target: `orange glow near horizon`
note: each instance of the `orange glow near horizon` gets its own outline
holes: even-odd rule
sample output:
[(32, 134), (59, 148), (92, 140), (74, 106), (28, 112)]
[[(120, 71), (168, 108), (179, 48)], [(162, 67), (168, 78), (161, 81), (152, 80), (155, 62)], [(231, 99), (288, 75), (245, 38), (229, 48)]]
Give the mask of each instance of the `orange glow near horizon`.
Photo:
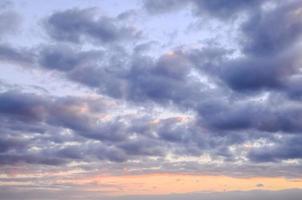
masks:
[[(273, 191), (297, 188), (302, 189), (302, 179), (289, 179), (277, 177), (275, 178), (262, 177), (248, 178), (236, 178), (224, 176), (185, 175), (183, 174), (149, 174), (147, 175), (117, 176), (98, 176), (87, 178), (67, 180), (61, 180), (60, 184), (70, 184), (80, 186), (90, 186), (89, 191), (102, 192), (106, 192), (111, 195), (159, 195), (177, 193), (206, 192), (242, 191), (257, 190), (273, 190)], [(105, 185), (105, 189), (102, 187)]]

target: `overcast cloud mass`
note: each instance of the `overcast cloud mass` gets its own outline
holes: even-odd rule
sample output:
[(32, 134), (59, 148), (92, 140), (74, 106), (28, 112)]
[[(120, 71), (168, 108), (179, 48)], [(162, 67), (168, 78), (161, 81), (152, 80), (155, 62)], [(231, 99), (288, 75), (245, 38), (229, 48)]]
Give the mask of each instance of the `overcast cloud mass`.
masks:
[(302, 0), (279, 1), (275, 0), (96, 0), (54, 0), (50, 2), (35, 0), (0, 0), (0, 199), (6, 200), (21, 199), (87, 199), (130, 200), (134, 199), (161, 200), (180, 199), (222, 200), (237, 199), (278, 199), (298, 200), (302, 195), (302, 74)]

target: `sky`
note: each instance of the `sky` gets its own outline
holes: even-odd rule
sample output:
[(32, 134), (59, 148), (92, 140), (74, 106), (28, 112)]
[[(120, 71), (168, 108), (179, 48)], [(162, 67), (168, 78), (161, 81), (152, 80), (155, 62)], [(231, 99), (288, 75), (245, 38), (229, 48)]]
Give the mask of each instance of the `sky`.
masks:
[(254, 199), (265, 200), (299, 200), (302, 195), (302, 72), (302, 0), (294, 0), (77, 0), (0, 0), (0, 199), (7, 200), (59, 200), (64, 199), (87, 200), (176, 200), (228, 200), (235, 199), (250, 200)]

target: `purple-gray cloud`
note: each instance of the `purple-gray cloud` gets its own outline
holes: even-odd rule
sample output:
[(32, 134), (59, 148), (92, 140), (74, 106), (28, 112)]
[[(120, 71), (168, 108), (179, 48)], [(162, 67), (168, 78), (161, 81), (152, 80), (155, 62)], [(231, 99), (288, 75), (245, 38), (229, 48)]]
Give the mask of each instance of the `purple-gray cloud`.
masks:
[[(136, 24), (129, 23), (127, 15), (137, 18), (139, 12), (131, 10), (115, 16), (99, 15), (96, 8), (74, 8), (47, 13), (46, 18), (38, 19), (40, 31), (47, 35), (41, 44), (31, 46), (19, 44), (4, 38), (18, 28), (19, 15), (13, 12), (0, 10), (0, 57), (1, 67), (21, 66), (22, 70), (29, 72), (49, 73), (61, 80), (89, 90), (89, 94), (84, 97), (78, 95), (77, 91), (72, 91), (73, 95), (38, 94), (28, 91), (10, 88), (0, 80), (0, 168), (22, 165), (49, 167), (67, 167), (75, 163), (86, 163), (82, 170), (99, 167), (94, 163), (101, 163), (115, 174), (122, 173), (121, 164), (134, 173), (165, 172), (203, 173), (244, 177), (261, 176), (270, 176), (301, 177), (302, 135), (301, 72), (301, 40), (302, 30), (301, 13), (302, 5), (300, 1), (275, 2), (254, 0), (218, 1), (181, 1), (177, 0), (157, 1), (142, 1), (145, 10), (143, 15), (150, 19), (164, 17), (166, 13), (187, 9), (197, 21), (210, 20), (237, 26), (238, 49), (206, 42), (201, 48), (190, 45), (175, 45), (158, 52), (152, 51), (156, 42), (150, 41), (144, 31), (136, 28)], [(201, 164), (198, 159), (206, 155), (209, 161)], [(263, 194), (272, 198), (276, 194)], [(173, 197), (160, 197), (166, 200)]]

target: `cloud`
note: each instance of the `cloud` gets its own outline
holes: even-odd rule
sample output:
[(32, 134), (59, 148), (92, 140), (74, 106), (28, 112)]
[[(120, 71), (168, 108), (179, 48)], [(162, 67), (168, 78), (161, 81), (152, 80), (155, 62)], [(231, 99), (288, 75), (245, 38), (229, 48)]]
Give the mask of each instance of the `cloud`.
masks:
[(215, 0), (211, 1), (203, 0), (194, 0), (191, 2), (193, 2), (195, 7), (194, 7), (196, 14), (201, 15), (207, 14), (208, 15), (220, 18), (221, 19), (225, 19), (230, 18), (239, 13), (257, 10), (265, 1), (257, 0), (250, 0), (246, 1), (242, 0), (237, 0), (230, 2), (226, 0)]
[(39, 62), (42, 67), (48, 68), (53, 70), (64, 71), (69, 71), (80, 66), (85, 65), (91, 64), (96, 62), (102, 58), (102, 51), (92, 51), (78, 52), (73, 48), (67, 45), (58, 45), (56, 46), (49, 46), (42, 48), (41, 49), (39, 58)]
[[(298, 20), (300, 15), (298, 11), (301, 6), (301, 2), (295, 1), (291, 3), (282, 3), (274, 9), (267, 11), (260, 11), (256, 12), (242, 25), (242, 29), (245, 39), (246, 43), (244, 43), (244, 53), (254, 55), (261, 57), (266, 55), (271, 56), (281, 53), (285, 54), (287, 53), (283, 51), (287, 51), (295, 46), (295, 44), (301, 37), (302, 28), (302, 24), (300, 20)], [(276, 24), (272, 29), (268, 26), (272, 24)]]
[(301, 141), (301, 137), (297, 136), (290, 136), (292, 137), (287, 137), (282, 139), (275, 144), (274, 146), (268, 147), (257, 148), (251, 151), (248, 156), (252, 160), (258, 162), (277, 162), (281, 160), (300, 159), (301, 159), (302, 155), (300, 152), (301, 152), (301, 148), (299, 144)]
[[(238, 28), (238, 49), (232, 49), (225, 46), (205, 42), (202, 48), (186, 45), (171, 47), (157, 52), (146, 38), (137, 45), (140, 32), (124, 21), (134, 12), (125, 12), (115, 17), (108, 17), (98, 14), (95, 9), (82, 9), (78, 8), (54, 12), (45, 19), (43, 27), (49, 36), (40, 46), (29, 49), (9, 44), (1, 44), (0, 49), (0, 61), (27, 67), (21, 69), (38, 71), (42, 74), (49, 72), (67, 82), (89, 90), (85, 97), (77, 97), (77, 91), (73, 91), (75, 96), (55, 96), (48, 94), (39, 95), (28, 92), (10, 90), (0, 93), (0, 162), (2, 166), (34, 165), (45, 165), (70, 167), (74, 165), (86, 173), (90, 170), (105, 169), (111, 173), (124, 173), (126, 167), (132, 173), (169, 172), (223, 175), (243, 177), (260, 176), (275, 176), (300, 177), (301, 167), (301, 124), (302, 114), (300, 85), (301, 81), (300, 58), (301, 41), (300, 2), (296, 1), (267, 5), (257, 0), (251, 1), (178, 1), (144, 1), (145, 10), (154, 14), (164, 13), (190, 6), (190, 10), (200, 20), (209, 18), (232, 24)], [(231, 20), (244, 15), (245, 19), (240, 23)]]
[(144, 6), (147, 11), (154, 14), (158, 14), (167, 12), (172, 11), (183, 8), (187, 3), (188, 5), (188, 1), (174, 0), (170, 0), (164, 1), (156, 0), (150, 1), (152, 0), (145, 0), (144, 2)]
[(3, 40), (3, 37), (12, 34), (14, 34), (20, 27), (22, 20), (21, 16), (15, 11), (11, 8), (11, 2), (7, 1), (2, 1), (0, 4), (1, 7), (0, 12), (0, 41)]
[(1, 96), (0, 100), (1, 104), (0, 109), (0, 113), (5, 116), (8, 117), (10, 116), (14, 118), (18, 118), (24, 121), (34, 121), (41, 120), (43, 116), (43, 112), (45, 112), (46, 102), (42, 99), (38, 97), (29, 95), (30, 94), (20, 94), (12, 92), (8, 92), (6, 93), (2, 93)]
[[(264, 12), (257, 12), (246, 22), (242, 26), (243, 39), (242, 48), (244, 53), (243, 58), (233, 60), (226, 63), (226, 66), (223, 66), (222, 78), (235, 90), (248, 91), (255, 91), (268, 89), (285, 90), (284, 92), (288, 94), (287, 88), (294, 76), (299, 75), (298, 68), (300, 64), (299, 56), (297, 53), (300, 47), (296, 45), (301, 37), (301, 29), (302, 25), (295, 14), (301, 6), (299, 2), (282, 5), (272, 10)], [(269, 28), (269, 24), (276, 24), (273, 29)]]
[(96, 16), (96, 9), (90, 8), (92, 9), (72, 9), (64, 11), (56, 12), (54, 13), (45, 20), (45, 26), (48, 33), (51, 38), (57, 41), (64, 41), (74, 43), (79, 43), (85, 40), (91, 41), (92, 43), (96, 42), (98, 44), (108, 44), (123, 40), (130, 39), (134, 39), (140, 36), (140, 31), (135, 30), (135, 28), (130, 26), (123, 26), (119, 25), (118, 20), (113, 18), (102, 16)]
[(8, 44), (3, 44), (5, 43), (1, 44), (0, 45), (0, 61), (8, 63), (16, 64), (25, 67), (34, 65), (35, 61), (35, 55), (29, 50), (24, 48), (20, 48), (14, 47)]
[[(299, 26), (299, 22), (290, 18), (297, 8), (291, 4), (281, 4), (270, 10), (259, 10), (248, 18), (240, 27), (242, 43), (241, 44), (242, 56), (231, 57), (232, 51), (218, 46), (210, 46), (202, 48), (176, 48), (168, 52), (155, 57), (130, 52), (121, 47), (108, 47), (102, 51), (92, 51), (80, 50), (68, 45), (56, 45), (42, 48), (39, 55), (39, 64), (46, 69), (58, 71), (68, 79), (96, 90), (99, 94), (108, 96), (118, 101), (124, 101), (135, 106), (164, 107), (170, 107), (181, 112), (192, 112), (194, 117), (187, 123), (179, 123), (177, 119), (162, 120), (152, 126), (142, 120), (115, 118), (109, 122), (103, 123), (97, 122), (97, 118), (86, 113), (76, 112), (61, 101), (51, 104), (51, 108), (46, 111), (47, 118), (42, 119), (52, 126), (70, 129), (79, 135), (87, 139), (103, 142), (111, 147), (100, 150), (106, 155), (111, 154), (115, 157), (99, 156), (99, 158), (122, 162), (132, 158), (154, 156), (163, 157), (170, 153), (180, 156), (187, 155), (201, 156), (205, 153), (210, 155), (211, 159), (221, 159), (225, 162), (236, 161), (247, 158), (249, 162), (279, 161), (278, 157), (285, 160), (299, 158), (293, 153), (300, 150), (296, 148), (290, 149), (291, 153), (282, 157), (277, 150), (270, 150), (270, 155), (265, 155), (260, 148), (243, 149), (246, 143), (256, 143), (260, 140), (269, 141), (277, 145), (278, 133), (287, 139), (301, 131), (300, 121), (301, 106), (294, 103), (287, 96), (292, 91), (286, 91), (290, 86), (288, 80), (297, 73), (298, 56), (296, 52), (295, 42), (299, 40), (298, 34), (293, 36), (287, 34), (294, 27)], [(283, 19), (279, 21), (290, 28), (274, 33), (266, 25), (279, 16)], [(87, 10), (69, 10), (61, 13), (82, 13), (84, 21), (91, 17)], [(239, 1), (238, 5), (228, 5), (231, 13), (234, 9), (246, 9)], [(77, 158), (70, 149), (65, 149), (61, 154)], [(273, 49), (275, 39), (284, 41), (284, 45)], [(262, 35), (272, 39), (269, 43), (262, 46)], [(235, 156), (240, 151), (245, 151), (245, 156)], [(166, 148), (162, 147), (164, 141), (169, 144)], [(261, 20), (256, 20), (255, 16), (260, 16)], [(264, 143), (264, 149), (270, 144)], [(254, 31), (251, 26), (258, 26)], [(257, 1), (249, 2), (254, 5)], [(231, 149), (236, 146), (236, 151)], [(257, 53), (263, 51), (262, 55)], [(201, 138), (200, 133), (204, 134)]]
[[(66, 98), (58, 99), (48, 98), (41, 96), (11, 91), (9, 92), (1, 93), (0, 98), (1, 105), (0, 108), (0, 122), (2, 125), (2, 135), (7, 137), (5, 146), (3, 146), (1, 158), (2, 164), (14, 164), (19, 162), (56, 165), (68, 162), (68, 159), (81, 159), (82, 150), (87, 152), (91, 150), (84, 145), (83, 147), (78, 146), (78, 151), (70, 146), (65, 147), (65, 143), (71, 141), (77, 142), (81, 141), (85, 143), (85, 139), (80, 139), (81, 137), (94, 139), (99, 141), (106, 140), (119, 140), (124, 137), (118, 128), (118, 124), (114, 122), (97, 126), (98, 121), (91, 110), (90, 117), (87, 112), (91, 109), (95, 110), (100, 106), (98, 114), (102, 113), (100, 108), (103, 109), (101, 103), (94, 100), (88, 100), (85, 104), (82, 99), (76, 98)], [(116, 160), (114, 152), (109, 154), (101, 159), (109, 159)], [(46, 149), (44, 145), (49, 145), (54, 141), (60, 148), (49, 147)], [(68, 130), (74, 131), (75, 135), (67, 135)], [(23, 141), (22, 137), (28, 137), (33, 139)], [(14, 132), (20, 135), (12, 138)], [(37, 149), (33, 151), (29, 146)], [(19, 139), (22, 142), (19, 146)], [(95, 146), (101, 147), (101, 144)], [(86, 108), (88, 111), (84, 112)], [(113, 130), (117, 131), (115, 134)], [(91, 152), (92, 154), (97, 152)]]
[[(152, 117), (144, 121), (145, 116), (131, 117), (126, 118), (122, 117), (116, 117), (110, 116), (111, 109), (106, 102), (99, 98), (86, 99), (73, 97), (66, 97), (62, 98), (38, 95), (14, 91), (8, 91), (0, 94), (0, 121), (2, 134), (4, 138), (0, 141), (6, 144), (2, 146), (1, 153), (1, 161), (3, 165), (11, 164), (24, 163), (54, 165), (59, 165), (68, 163), (74, 160), (104, 160), (116, 162), (123, 162), (141, 156), (163, 156), (168, 152), (164, 152), (163, 141), (159, 140), (153, 135), (153, 131), (156, 131), (157, 125), (151, 125)], [(108, 115), (111, 119), (108, 121), (101, 120), (103, 117)], [(30, 138), (25, 140), (22, 138)]]
[[(114, 171), (116, 161), (141, 173), (151, 171), (159, 162), (148, 159), (155, 157), (161, 160), (162, 165), (156, 172), (170, 171), (196, 173), (201, 170), (197, 161), (178, 161), (172, 162), (166, 157), (172, 155), (176, 159), (184, 157), (198, 157), (207, 155), (212, 160), (218, 159), (225, 164), (219, 167), (214, 164), (202, 165), (204, 172), (217, 174), (228, 165), (228, 162), (236, 162), (246, 157), (238, 157), (238, 152), (244, 152), (252, 163), (241, 166), (234, 165), (223, 172), (233, 176), (241, 176), (235, 173), (247, 171), (249, 175), (267, 174), (256, 164), (270, 161), (275, 162), (282, 160), (295, 159), (300, 158), (299, 147), (300, 136), (295, 134), (290, 135), (282, 134), (281, 131), (291, 132), (293, 127), (297, 126), (297, 134), (300, 129), (297, 116), (292, 114), (279, 114), (289, 119), (283, 118), (278, 121), (269, 121), (265, 124), (266, 120), (279, 120), (274, 118), (270, 119), (274, 114), (259, 118), (262, 114), (255, 110), (255, 114), (250, 112), (251, 105), (239, 112), (238, 118), (233, 118), (234, 114), (221, 110), (225, 115), (218, 119), (211, 116), (207, 110), (198, 117), (205, 117), (199, 121), (183, 116), (157, 119), (151, 111), (134, 116), (110, 116), (112, 109), (116, 111), (117, 107), (109, 108), (105, 100), (92, 98), (60, 97), (41, 96), (13, 91), (0, 94), (0, 120), (3, 145), (1, 151), (1, 165), (14, 165), (21, 163), (58, 166), (77, 161), (86, 163), (98, 161), (107, 162), (112, 162), (109, 168)], [(287, 176), (293, 176), (286, 171), (289, 166), (282, 166), (278, 169), (274, 169), (272, 164), (270, 176), (277, 172)], [(274, 143), (273, 148), (265, 143), (260, 147), (245, 148), (246, 143), (255, 143), (262, 141)], [(244, 119), (249, 123), (238, 126), (238, 120)], [(110, 120), (101, 120), (105, 115), (109, 115)], [(290, 172), (297, 175), (299, 169), (294, 169)], [(268, 134), (269, 130), (280, 134)], [(141, 160), (135, 164), (131, 162), (137, 159)], [(283, 143), (278, 141), (281, 134)], [(210, 105), (202, 105), (210, 109)], [(247, 132), (253, 132), (250, 136)], [(237, 147), (231, 151), (231, 147)], [(257, 127), (259, 132), (254, 131)]]
[(269, 1), (251, 0), (246, 1), (242, 0), (237, 0), (230, 2), (226, 0), (220, 1), (222, 0), (215, 0), (211, 1), (203, 0), (190, 0), (186, 1), (176, 0), (161, 1), (157, 0), (144, 0), (144, 6), (147, 11), (152, 14), (158, 14), (165, 13), (186, 8), (189, 5), (193, 13), (197, 16), (202, 16), (200, 17), (209, 16), (214, 17), (222, 20), (231, 18), (238, 17), (238, 14), (246, 13), (250, 13), (260, 8), (263, 3)]

